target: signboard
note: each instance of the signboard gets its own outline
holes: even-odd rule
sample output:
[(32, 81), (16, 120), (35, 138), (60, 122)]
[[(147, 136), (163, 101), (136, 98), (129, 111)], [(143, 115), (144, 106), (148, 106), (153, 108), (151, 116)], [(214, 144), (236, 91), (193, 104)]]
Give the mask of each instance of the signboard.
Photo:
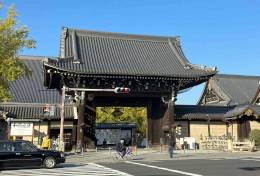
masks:
[(187, 145), (188, 143), (190, 147), (190, 149), (195, 149), (195, 138), (193, 137), (184, 137), (184, 141), (187, 141)]
[(50, 106), (46, 105), (44, 109), (44, 115), (50, 115)]
[(32, 136), (33, 132), (33, 122), (11, 122), (11, 131), (10, 135), (13, 136)]
[(95, 132), (96, 133), (97, 145), (103, 145), (103, 142), (105, 138), (107, 144), (116, 144), (120, 142), (121, 136), (121, 129), (96, 129)]
[(49, 113), (50, 116), (54, 116), (55, 110), (55, 106), (50, 106), (49, 111), (50, 115)]

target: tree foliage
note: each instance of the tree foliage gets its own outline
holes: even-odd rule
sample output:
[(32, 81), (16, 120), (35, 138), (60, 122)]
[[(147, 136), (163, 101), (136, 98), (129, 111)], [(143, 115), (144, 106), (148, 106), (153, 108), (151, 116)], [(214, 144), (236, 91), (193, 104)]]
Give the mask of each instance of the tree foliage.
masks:
[[(22, 52), (24, 47), (29, 49), (31, 48), (35, 48), (36, 41), (32, 40), (33, 39), (28, 39), (28, 37), (30, 30), (28, 30), (26, 25), (18, 27), (19, 21), (14, 20), (18, 15), (18, 12), (14, 8), (14, 4), (8, 7), (7, 17), (4, 19), (0, 17), (0, 102), (4, 102), (12, 98), (13, 96), (9, 90), (9, 85), (7, 84), (11, 81), (16, 81), (20, 77), (24, 76), (29, 77), (33, 74), (26, 66), (22, 61), (17, 58), (18, 53)], [(2, 10), (2, 3), (0, 0), (0, 10)]]
[(256, 129), (253, 130), (249, 132), (249, 137), (248, 135), (249, 139), (251, 136), (255, 141), (256, 139), (256, 145), (258, 145), (259, 147), (260, 143), (260, 130)]
[(136, 130), (137, 133), (141, 133), (144, 135), (146, 135), (147, 123), (147, 112), (146, 108), (142, 107), (135, 108), (129, 107), (120, 107), (119, 110), (123, 113), (121, 116), (115, 117), (111, 114), (115, 111), (115, 107), (98, 107), (96, 113), (96, 121), (97, 123), (104, 122), (135, 122), (137, 125), (138, 126)]

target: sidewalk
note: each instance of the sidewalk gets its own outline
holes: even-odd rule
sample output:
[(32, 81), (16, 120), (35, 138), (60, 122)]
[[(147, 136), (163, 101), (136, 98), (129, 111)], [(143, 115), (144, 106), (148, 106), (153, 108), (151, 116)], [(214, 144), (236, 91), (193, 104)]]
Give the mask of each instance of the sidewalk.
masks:
[[(155, 162), (161, 160), (169, 160), (173, 159), (177, 160), (196, 159), (210, 159), (231, 158), (239, 158), (256, 157), (260, 157), (260, 151), (252, 152), (235, 152), (237, 153), (226, 152), (214, 150), (186, 150), (184, 153), (184, 150), (174, 150), (174, 154), (173, 158), (169, 158), (169, 156), (167, 150), (154, 150), (138, 149), (137, 152), (132, 152), (136, 155), (134, 160), (139, 161), (146, 161)], [(79, 164), (92, 163), (109, 163), (114, 162), (111, 156), (116, 151), (112, 149), (110, 153), (109, 150), (99, 150), (96, 152), (97, 151), (93, 151), (85, 152), (82, 156), (82, 153), (78, 154), (68, 154), (66, 163), (71, 163), (69, 164), (75, 163)]]

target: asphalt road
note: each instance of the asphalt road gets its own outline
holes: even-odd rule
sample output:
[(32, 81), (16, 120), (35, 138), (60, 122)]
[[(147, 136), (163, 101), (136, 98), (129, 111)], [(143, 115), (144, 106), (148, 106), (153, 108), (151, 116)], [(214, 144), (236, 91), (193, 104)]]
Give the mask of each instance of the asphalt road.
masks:
[(122, 162), (107, 164), (109, 163), (100, 164), (106, 167), (126, 173), (137, 176), (157, 176), (180, 175), (184, 175), (199, 176), (199, 175), (210, 176), (256, 176), (260, 175), (260, 158), (242, 158), (238, 159), (202, 159), (196, 160), (198, 159), (188, 160), (171, 160), (149, 161), (138, 161), (134, 160), (130, 162)]
[(128, 176), (159, 176), (176, 175), (183, 176), (181, 175), (200, 176), (251, 176), (260, 176), (260, 152), (240, 153), (221, 152), (209, 153), (201, 151), (183, 154), (183, 151), (175, 151), (174, 158), (170, 158), (166, 151), (162, 154), (157, 151), (140, 151), (133, 161), (121, 160), (118, 162), (113, 161), (108, 151), (101, 151), (99, 152), (88, 152), (83, 155), (68, 155), (66, 163), (58, 165), (53, 169), (46, 169), (42, 167), (5, 168), (0, 168), (0, 175), (27, 176), (44, 176), (51, 175), (49, 176), (57, 175), (68, 176), (81, 175), (88, 176), (86, 175), (97, 176), (117, 176), (121, 175)]

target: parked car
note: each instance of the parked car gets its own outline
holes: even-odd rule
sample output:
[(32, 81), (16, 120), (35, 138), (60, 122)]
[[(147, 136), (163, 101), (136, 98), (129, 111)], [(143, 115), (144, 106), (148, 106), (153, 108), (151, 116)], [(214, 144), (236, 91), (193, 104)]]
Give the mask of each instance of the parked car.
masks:
[(46, 150), (42, 150), (33, 145), (31, 142), (23, 140), (18, 140), (14, 141), (0, 141), (0, 167), (10, 167), (31, 166), (39, 166), (43, 165), (47, 168), (49, 169), (54, 168), (57, 164), (61, 163), (65, 163), (65, 156), (63, 152)]

